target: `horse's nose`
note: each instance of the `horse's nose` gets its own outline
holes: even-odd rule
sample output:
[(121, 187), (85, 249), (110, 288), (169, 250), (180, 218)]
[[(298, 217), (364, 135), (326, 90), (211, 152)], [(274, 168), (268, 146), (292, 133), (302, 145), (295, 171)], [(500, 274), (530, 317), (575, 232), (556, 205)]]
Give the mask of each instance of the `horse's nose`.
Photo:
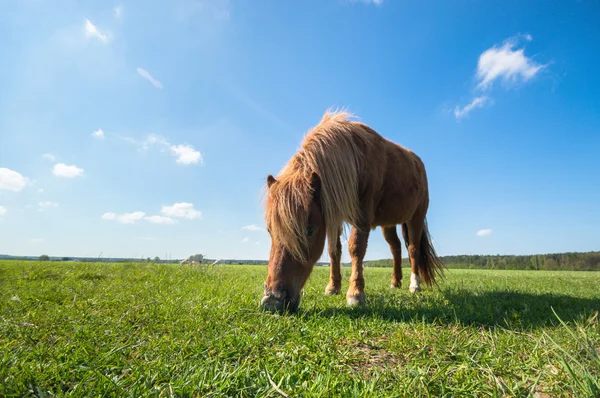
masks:
[(272, 312), (282, 312), (284, 309), (284, 300), (280, 300), (276, 298), (272, 295), (266, 295), (262, 298), (261, 303), (261, 305), (264, 310)]

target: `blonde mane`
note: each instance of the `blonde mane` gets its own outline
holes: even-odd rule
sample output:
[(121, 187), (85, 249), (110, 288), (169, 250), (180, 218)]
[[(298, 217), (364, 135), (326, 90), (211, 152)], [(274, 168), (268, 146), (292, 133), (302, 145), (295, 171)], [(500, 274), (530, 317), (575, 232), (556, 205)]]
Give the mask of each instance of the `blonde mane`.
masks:
[(273, 238), (279, 240), (294, 257), (306, 263), (308, 259), (306, 229), (308, 211), (312, 199), (311, 176), (314, 171), (321, 179), (321, 207), (324, 215), (328, 238), (339, 235), (344, 221), (356, 225), (360, 223), (360, 205), (358, 196), (359, 186), (359, 173), (364, 163), (364, 155), (359, 144), (368, 144), (373, 138), (372, 133), (368, 132), (361, 123), (350, 121), (354, 116), (344, 111), (327, 111), (318, 125), (305, 136), (300, 149), (283, 168), (277, 177), (277, 182), (268, 189), (265, 215)]

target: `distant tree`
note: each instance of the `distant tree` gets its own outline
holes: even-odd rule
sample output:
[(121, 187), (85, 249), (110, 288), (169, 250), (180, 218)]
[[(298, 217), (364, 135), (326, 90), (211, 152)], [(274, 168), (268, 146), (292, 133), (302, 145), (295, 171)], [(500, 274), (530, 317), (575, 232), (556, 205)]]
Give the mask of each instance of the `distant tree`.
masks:
[(146, 262), (148, 262), (148, 263), (152, 261), (150, 257), (147, 257)]
[(39, 261), (49, 261), (50, 259), (48, 255), (43, 254), (43, 256), (42, 254), (39, 258)]
[(62, 261), (70, 261), (72, 260), (68, 257), (64, 257), (63, 256)]
[(160, 262), (160, 259), (157, 255), (154, 259), (154, 262)]

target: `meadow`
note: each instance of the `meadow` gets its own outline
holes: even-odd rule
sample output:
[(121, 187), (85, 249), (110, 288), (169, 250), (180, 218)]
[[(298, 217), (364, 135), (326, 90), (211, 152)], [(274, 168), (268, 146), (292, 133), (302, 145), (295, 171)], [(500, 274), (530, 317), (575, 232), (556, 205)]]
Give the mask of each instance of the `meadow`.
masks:
[[(329, 272), (327, 267), (316, 267), (305, 288), (297, 315), (273, 315), (258, 309), (267, 269), (263, 266), (186, 266), (145, 263), (70, 263), (26, 261), (0, 261), (0, 396), (85, 396), (296, 397), (531, 396), (600, 396), (600, 374), (600, 272), (536, 271), (449, 270), (438, 288), (427, 288), (415, 297), (407, 289), (409, 270), (405, 269), (402, 290), (389, 289), (390, 269), (365, 268), (367, 304), (364, 308), (346, 308), (345, 295), (329, 297), (323, 295)], [(344, 267), (343, 292), (347, 289), (350, 270)]]

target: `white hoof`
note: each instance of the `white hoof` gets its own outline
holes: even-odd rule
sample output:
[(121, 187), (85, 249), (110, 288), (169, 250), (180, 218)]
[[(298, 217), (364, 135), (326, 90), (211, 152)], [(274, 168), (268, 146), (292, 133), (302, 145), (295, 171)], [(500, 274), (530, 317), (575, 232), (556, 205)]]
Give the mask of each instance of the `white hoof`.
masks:
[(347, 305), (351, 307), (356, 307), (361, 305), (365, 303), (366, 297), (364, 292), (354, 295), (347, 295)]
[(411, 273), (411, 277), (410, 279), (411, 283), (410, 284), (409, 289), (411, 293), (416, 293), (421, 291), (420, 282), (420, 278), (417, 274), (413, 273)]

